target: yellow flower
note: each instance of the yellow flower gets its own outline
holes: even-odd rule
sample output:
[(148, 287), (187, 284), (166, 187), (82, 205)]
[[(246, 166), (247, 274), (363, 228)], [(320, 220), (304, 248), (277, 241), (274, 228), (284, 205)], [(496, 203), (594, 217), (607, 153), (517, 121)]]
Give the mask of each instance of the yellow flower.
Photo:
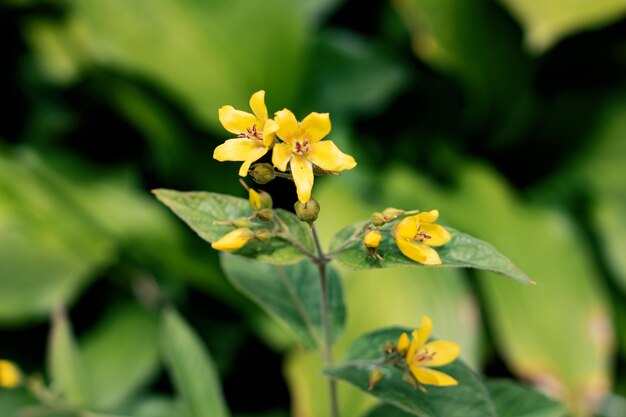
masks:
[(252, 163), (266, 154), (273, 145), (278, 126), (272, 119), (268, 119), (268, 112), (264, 101), (265, 91), (261, 90), (253, 94), (249, 103), (254, 114), (238, 110), (229, 105), (221, 107), (218, 112), (220, 121), (226, 130), (236, 135), (237, 138), (230, 139), (215, 149), (213, 157), (219, 161), (244, 161), (239, 171), (239, 175), (245, 177)]
[(275, 113), (275, 120), (279, 127), (276, 134), (284, 141), (275, 145), (273, 152), (272, 161), (276, 168), (284, 172), (289, 164), (292, 176), (296, 185), (299, 202), (305, 203), (309, 201), (314, 180), (313, 164), (327, 171), (340, 171), (354, 168), (357, 164), (352, 156), (342, 153), (331, 140), (321, 141), (331, 131), (331, 123), (328, 113), (311, 113), (299, 123), (293, 113), (286, 108)]
[(21, 373), (18, 368), (15, 364), (9, 361), (0, 359), (0, 388), (14, 388), (18, 387), (21, 383), (22, 378)]
[(402, 220), (394, 227), (393, 234), (396, 244), (402, 253), (409, 258), (417, 262), (428, 265), (435, 265), (442, 264), (438, 254), (431, 246), (442, 246), (450, 240), (451, 236), (449, 232), (441, 226), (433, 223), (437, 220), (439, 215), (438, 210), (433, 210), (428, 212), (423, 212), (413, 216), (407, 217)]
[(254, 235), (250, 229), (244, 228), (239, 228), (230, 232), (222, 237), (218, 240), (212, 243), (212, 248), (217, 250), (228, 251), (232, 251), (240, 249), (252, 239), (253, 239)]
[(432, 330), (432, 321), (428, 316), (424, 316), (420, 327), (412, 332), (412, 340), (408, 346), (409, 339), (407, 334), (403, 332), (398, 341), (398, 346), (397, 350), (402, 354), (406, 352), (405, 360), (412, 375), (418, 383), (429, 385), (446, 386), (451, 386), (459, 384), (454, 378), (442, 372), (433, 370), (425, 367), (436, 367), (446, 365), (457, 359), (460, 353), (460, 346), (454, 342), (439, 340), (425, 343), (429, 337)]
[(365, 235), (364, 239), (364, 243), (367, 248), (370, 248), (375, 249), (379, 246), (382, 239), (382, 235), (377, 231), (370, 231)]

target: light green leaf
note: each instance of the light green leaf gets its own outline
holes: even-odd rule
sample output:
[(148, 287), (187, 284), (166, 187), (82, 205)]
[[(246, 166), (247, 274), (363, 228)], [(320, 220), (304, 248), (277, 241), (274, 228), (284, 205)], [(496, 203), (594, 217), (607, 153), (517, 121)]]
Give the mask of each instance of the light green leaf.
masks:
[[(214, 222), (218, 221), (232, 220), (238, 218), (250, 216), (252, 212), (248, 200), (231, 196), (206, 192), (181, 192), (161, 189), (153, 191), (158, 199), (167, 206), (190, 226), (200, 237), (209, 242), (214, 242), (235, 228)], [(276, 264), (286, 264), (295, 262), (303, 258), (305, 254), (283, 238), (277, 237), (267, 242), (253, 240), (235, 253), (239, 255), (254, 258), (264, 262)], [(304, 246), (310, 253), (315, 251), (308, 225), (298, 220), (293, 214), (281, 209), (275, 209), (274, 214), (285, 223), (294, 239)], [(266, 223), (258, 222), (259, 227), (272, 228), (272, 223)]]
[(214, 364), (199, 338), (178, 313), (173, 310), (166, 310), (162, 317), (161, 340), (161, 346), (166, 363), (176, 388), (189, 410), (192, 417), (227, 417), (229, 413), (225, 404), (217, 372)]
[(106, 315), (98, 325), (86, 335), (81, 344), (83, 356), (83, 363), (88, 372), (93, 392), (93, 405), (99, 409), (110, 409), (126, 399), (147, 382), (155, 375), (159, 364), (158, 341), (158, 319), (156, 315), (136, 306), (130, 304), (117, 307), (107, 311)]
[(78, 406), (88, 406), (92, 405), (92, 392), (88, 375), (82, 361), (81, 353), (77, 345), (69, 322), (63, 310), (60, 309), (55, 312), (48, 344), (48, 368), (52, 384), (55, 390), (58, 390), (62, 395), (70, 404)]
[(604, 0), (582, 1), (556, 0), (500, 0), (521, 22), (525, 29), (526, 41), (533, 50), (542, 51), (550, 47), (561, 39), (580, 31), (602, 27), (623, 17), (626, 12), (626, 3), (622, 0)]
[[(222, 254), (221, 263), (227, 277), (234, 286), (257, 303), (275, 319), (291, 331), (302, 344), (308, 348), (322, 348), (323, 331), (320, 313), (320, 282), (318, 266), (309, 261), (303, 261), (294, 265), (282, 266), (269, 265), (253, 260), (229, 254)], [(329, 301), (329, 315), (333, 337), (336, 341), (342, 333), (346, 315), (340, 278), (335, 269), (327, 266), (327, 285)]]
[(428, 392), (424, 393), (403, 380), (403, 371), (389, 365), (380, 365), (379, 361), (383, 356), (384, 344), (389, 341), (396, 342), (402, 332), (410, 332), (410, 329), (390, 328), (364, 335), (353, 343), (346, 356), (347, 363), (323, 371), (329, 376), (344, 380), (364, 391), (368, 389), (370, 371), (379, 367), (384, 375), (383, 379), (372, 388), (370, 394), (407, 412), (422, 417), (497, 417), (497, 413), (486, 389), (479, 376), (469, 369), (460, 359), (450, 364), (436, 369), (455, 377), (459, 383), (456, 387), (445, 387), (427, 386)]
[[(449, 227), (445, 227), (452, 235), (451, 240), (442, 247), (436, 249), (440, 256), (443, 265), (433, 267), (465, 267), (489, 271), (510, 277), (524, 284), (532, 284), (531, 280), (509, 260), (489, 244), (483, 241)], [(401, 253), (396, 244), (390, 230), (398, 220), (389, 224), (378, 249), (379, 254), (384, 258), (379, 260), (369, 255), (365, 249), (362, 240), (362, 234), (352, 241), (350, 239), (354, 232), (360, 228), (362, 224), (349, 226), (338, 233), (331, 243), (331, 250), (341, 248), (340, 252), (336, 255), (335, 259), (347, 268), (356, 269), (362, 269), (383, 268), (408, 265), (417, 266), (424, 266), (408, 258)]]
[(499, 417), (565, 417), (566, 411), (562, 405), (527, 387), (521, 385), (511, 380), (501, 379), (490, 379), (485, 382), (495, 406)]

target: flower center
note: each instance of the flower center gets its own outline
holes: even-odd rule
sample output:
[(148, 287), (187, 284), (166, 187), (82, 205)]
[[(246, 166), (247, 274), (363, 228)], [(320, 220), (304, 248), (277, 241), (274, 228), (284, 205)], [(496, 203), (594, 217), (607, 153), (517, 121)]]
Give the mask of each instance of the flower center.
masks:
[(427, 363), (433, 360), (437, 352), (429, 352), (428, 349), (424, 348), (422, 349), (416, 353), (415, 357), (415, 361), (418, 365)]
[(420, 232), (421, 226), (418, 227), (418, 232), (415, 237), (414, 239), (419, 241), (422, 242), (427, 239), (431, 239), (432, 237), (425, 232), (423, 231)]
[(306, 139), (301, 142), (297, 139), (294, 143), (293, 152), (297, 154), (302, 155), (309, 151), (312, 148), (310, 148), (308, 139)]
[(237, 135), (238, 138), (245, 138), (253, 140), (257, 140), (262, 141), (263, 139), (263, 133), (262, 131), (258, 131), (257, 128), (256, 124), (253, 124), (251, 128), (250, 127), (246, 128), (246, 132), (242, 132)]

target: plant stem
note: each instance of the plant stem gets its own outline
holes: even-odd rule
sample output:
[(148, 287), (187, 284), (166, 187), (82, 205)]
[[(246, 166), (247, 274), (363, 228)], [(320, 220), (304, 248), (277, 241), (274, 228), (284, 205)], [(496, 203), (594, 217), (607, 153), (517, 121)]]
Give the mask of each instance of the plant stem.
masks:
[[(324, 335), (323, 340), (322, 359), (324, 365), (327, 369), (333, 365), (332, 348), (332, 337), (329, 316), (329, 305), (326, 266), (330, 260), (324, 253), (321, 247), (320, 241), (315, 227), (313, 224), (312, 232), (317, 252), (317, 257), (313, 260), (318, 265), (320, 281), (320, 305), (322, 322)], [(337, 393), (337, 386), (335, 378), (329, 378), (329, 392), (331, 408), (331, 417), (339, 417), (339, 411)]]

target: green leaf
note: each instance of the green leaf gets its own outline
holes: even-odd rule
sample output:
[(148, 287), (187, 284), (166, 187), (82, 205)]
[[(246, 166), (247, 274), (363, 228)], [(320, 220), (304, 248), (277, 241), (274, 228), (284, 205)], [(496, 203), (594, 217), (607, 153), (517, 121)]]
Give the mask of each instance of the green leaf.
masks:
[(622, 17), (626, 11), (626, 5), (623, 0), (601, 0), (573, 2), (568, 0), (500, 0), (521, 22), (525, 30), (527, 43), (535, 50), (543, 51), (565, 37), (587, 29), (595, 29), (615, 21)]
[(566, 411), (562, 405), (527, 387), (521, 385), (511, 380), (501, 379), (491, 379), (486, 382), (487, 388), (495, 405), (499, 417), (565, 417)]
[[(209, 242), (213, 242), (232, 231), (233, 227), (215, 223), (213, 222), (229, 220), (250, 216), (252, 212), (248, 200), (231, 196), (206, 192), (182, 192), (161, 189), (153, 191), (158, 199), (167, 206), (190, 226), (200, 237)], [(276, 264), (286, 264), (295, 262), (306, 256), (286, 240), (277, 236), (266, 243), (254, 240), (235, 253), (239, 255), (254, 258), (264, 262)], [(285, 223), (294, 239), (299, 242), (310, 252), (315, 251), (308, 225), (298, 220), (295, 215), (281, 209), (275, 209), (274, 214)], [(267, 223), (269, 228), (272, 224)]]
[(193, 417), (227, 417), (229, 414), (224, 400), (215, 365), (202, 344), (200, 339), (178, 313), (173, 310), (166, 310), (162, 317), (161, 340), (161, 346), (167, 366), (173, 379), (174, 384)]
[(108, 311), (100, 323), (89, 333), (81, 343), (84, 365), (88, 372), (93, 392), (93, 405), (99, 409), (111, 409), (126, 399), (155, 376), (159, 364), (158, 341), (158, 319), (156, 315), (136, 306), (128, 304), (114, 308)]
[[(318, 266), (307, 260), (293, 265), (283, 266), (270, 265), (230, 254), (222, 254), (221, 263), (227, 277), (234, 286), (257, 303), (276, 320), (294, 333), (295, 337), (307, 348), (322, 348), (323, 331), (320, 313), (320, 283)], [(343, 330), (346, 315), (340, 278), (335, 269), (327, 266), (327, 283), (329, 302), (329, 315), (333, 337), (336, 341)]]
[[(452, 228), (446, 227), (452, 236), (451, 240), (442, 247), (436, 249), (440, 256), (443, 264), (433, 267), (463, 267), (484, 270), (507, 276), (525, 284), (532, 284), (531, 280), (508, 259), (488, 243)], [(362, 269), (383, 268), (408, 265), (417, 266), (424, 266), (404, 256), (398, 248), (390, 231), (382, 232), (383, 238), (378, 249), (379, 254), (383, 257), (382, 261), (374, 258), (367, 253), (363, 245), (361, 235), (357, 236), (357, 240), (350, 240), (353, 233), (360, 228), (363, 223), (349, 226), (338, 233), (331, 242), (331, 249), (342, 249), (334, 258), (344, 266), (351, 269)], [(388, 225), (393, 226), (398, 220)]]
[(49, 337), (48, 352), (48, 368), (50, 376), (54, 389), (59, 391), (62, 395), (70, 404), (78, 406), (86, 406), (91, 405), (92, 397), (92, 393), (87, 374), (83, 364), (80, 351), (77, 345), (69, 322), (63, 310), (59, 309), (54, 314), (51, 332)]
[(376, 368), (380, 368), (384, 375), (383, 379), (371, 390), (370, 394), (407, 412), (422, 417), (498, 417), (487, 391), (480, 378), (461, 361), (457, 360), (447, 366), (436, 368), (456, 378), (460, 385), (449, 387), (427, 386), (427, 394), (417, 389), (403, 380), (403, 371), (389, 365), (379, 365), (379, 361), (383, 356), (384, 344), (389, 341), (396, 342), (402, 332), (410, 332), (410, 329), (388, 328), (364, 335), (353, 343), (346, 354), (346, 363), (324, 371), (326, 375), (343, 380), (364, 391), (368, 389), (370, 371)]
[(406, 412), (401, 409), (385, 403), (381, 403), (381, 404), (368, 411), (363, 417), (412, 417), (414, 414)]

